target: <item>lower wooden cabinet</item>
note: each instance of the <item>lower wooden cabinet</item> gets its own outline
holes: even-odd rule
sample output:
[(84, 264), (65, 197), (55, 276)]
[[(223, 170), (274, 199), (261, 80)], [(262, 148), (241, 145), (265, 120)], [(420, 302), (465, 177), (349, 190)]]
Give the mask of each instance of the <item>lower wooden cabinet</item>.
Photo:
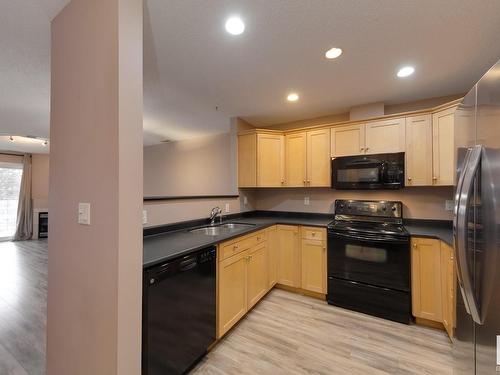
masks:
[(454, 263), (454, 252), (452, 247), (444, 243), (441, 243), (441, 267), (444, 272), (442, 272), (442, 290), (443, 312), (443, 324), (449, 336), (453, 338), (453, 330), (455, 325), (456, 303), (456, 296), (455, 292), (456, 284), (456, 275)]
[[(301, 254), (301, 288), (305, 290), (323, 294), (326, 294), (327, 290), (327, 265), (326, 261), (327, 257), (326, 250), (326, 230), (322, 229), (302, 227)], [(311, 234), (320, 238), (324, 238), (324, 240), (318, 239), (310, 239)]]
[(278, 251), (278, 284), (293, 287), (301, 287), (300, 249), (299, 226), (281, 225), (277, 225)]
[(303, 227), (292, 225), (275, 225), (261, 231), (222, 243), (218, 245), (217, 296), (217, 337), (220, 338), (228, 331), (271, 289), (278, 284), (321, 294), (326, 294), (327, 275), (326, 250), (326, 229), (313, 227)]
[(453, 256), (454, 253), (452, 247), (439, 240), (435, 239), (413, 237), (411, 242), (412, 244), (411, 254), (412, 266), (412, 312), (415, 317), (441, 323), (452, 338), (455, 319), (455, 288), (456, 276)]
[(248, 251), (247, 266), (247, 309), (250, 309), (266, 294), (269, 289), (268, 276), (268, 260), (267, 243), (264, 243)]
[(230, 329), (240, 318), (244, 316), (247, 311), (247, 260), (248, 252), (244, 251), (220, 262), (219, 261), (217, 274), (218, 280), (218, 337), (220, 337)]
[(278, 239), (277, 226), (275, 225), (266, 229), (267, 233), (268, 255), (268, 289), (272, 288), (276, 285), (278, 278), (278, 250), (279, 252), (278, 244), (279, 246)]

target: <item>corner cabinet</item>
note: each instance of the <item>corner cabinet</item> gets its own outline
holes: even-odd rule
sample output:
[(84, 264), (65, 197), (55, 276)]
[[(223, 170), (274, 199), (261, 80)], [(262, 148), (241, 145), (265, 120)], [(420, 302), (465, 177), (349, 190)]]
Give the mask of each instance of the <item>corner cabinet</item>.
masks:
[(247, 134), (240, 134), (238, 137), (238, 187), (279, 187), (284, 185), (284, 136), (279, 133), (273, 132), (254, 132)]

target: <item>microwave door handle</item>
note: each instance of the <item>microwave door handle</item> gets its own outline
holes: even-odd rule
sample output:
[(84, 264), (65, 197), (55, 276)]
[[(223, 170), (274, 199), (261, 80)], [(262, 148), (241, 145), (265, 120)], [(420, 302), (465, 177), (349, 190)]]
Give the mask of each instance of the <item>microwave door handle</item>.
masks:
[(474, 291), (470, 275), (471, 275), (466, 253), (468, 240), (468, 222), (470, 207), (468, 203), (472, 194), (474, 194), (474, 186), (475, 178), (480, 166), (482, 150), (482, 146), (478, 145), (471, 150), (465, 173), (464, 172), (462, 184), (458, 197), (456, 219), (456, 228), (455, 228), (457, 252), (461, 276), (462, 285), (463, 289), (472, 319), (478, 324), (482, 324), (483, 322), (481, 317), (479, 305)]

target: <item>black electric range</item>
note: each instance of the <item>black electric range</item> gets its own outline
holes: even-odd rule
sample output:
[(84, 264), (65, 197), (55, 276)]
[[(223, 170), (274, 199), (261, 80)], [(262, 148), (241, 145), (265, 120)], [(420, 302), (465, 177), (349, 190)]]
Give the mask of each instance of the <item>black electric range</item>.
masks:
[(411, 310), (410, 263), (410, 237), (403, 225), (402, 203), (394, 201), (370, 201), (336, 200), (334, 221), (328, 226), (328, 292), (327, 299), (330, 304), (408, 324), (412, 319)]

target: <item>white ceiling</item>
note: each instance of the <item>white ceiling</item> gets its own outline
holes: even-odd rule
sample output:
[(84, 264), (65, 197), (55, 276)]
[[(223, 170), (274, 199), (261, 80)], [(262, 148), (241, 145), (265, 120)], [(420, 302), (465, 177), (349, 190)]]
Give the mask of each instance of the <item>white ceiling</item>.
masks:
[[(240, 116), (260, 126), (341, 112), (355, 105), (382, 101), (392, 104), (464, 92), (500, 57), (500, 0), (403, 1), (399, 0), (167, 0), (145, 0), (145, 111), (144, 115), (145, 143), (150, 144), (166, 139), (180, 139), (229, 130), (229, 117)], [(0, 0), (0, 94), (0, 132), (48, 137), (50, 102), (50, 21), (69, 0)], [(242, 15), (247, 26), (244, 34), (237, 37), (227, 34), (223, 27), (226, 17), (233, 14)], [(415, 75), (405, 80), (395, 79), (395, 72), (402, 64), (413, 64), (417, 68)], [(324, 59), (324, 51), (333, 46), (343, 47), (344, 53), (339, 59), (331, 61)], [(298, 103), (287, 103), (284, 97), (293, 89), (302, 96)]]
[[(241, 116), (260, 126), (342, 112), (355, 105), (381, 101), (391, 104), (466, 92), (500, 56), (500, 0), (425, 0), (413, 1), (391, 0), (209, 0), (146, 0), (145, 107), (145, 130), (157, 132), (157, 137), (174, 138), (227, 129), (229, 116)], [(231, 14), (238, 14), (246, 21), (246, 32), (240, 36), (231, 36), (224, 31), (224, 20)], [(407, 80), (396, 79), (395, 72), (404, 63), (416, 66), (416, 74)], [(323, 52), (334, 46), (344, 48), (344, 53), (338, 60), (325, 60)], [(286, 93), (296, 90), (302, 96), (298, 103), (285, 102)]]

